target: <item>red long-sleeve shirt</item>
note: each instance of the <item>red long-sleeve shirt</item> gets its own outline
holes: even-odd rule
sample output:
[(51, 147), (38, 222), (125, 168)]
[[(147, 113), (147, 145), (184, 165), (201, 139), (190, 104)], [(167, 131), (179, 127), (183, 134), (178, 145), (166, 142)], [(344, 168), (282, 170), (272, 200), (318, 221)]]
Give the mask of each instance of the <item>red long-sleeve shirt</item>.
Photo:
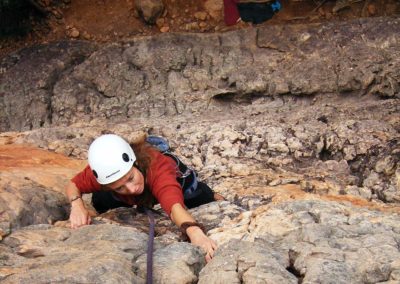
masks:
[[(171, 214), (171, 209), (174, 204), (179, 203), (185, 208), (182, 190), (176, 179), (177, 172), (176, 167), (176, 163), (169, 157), (162, 154), (156, 150), (150, 149), (151, 161), (145, 181), (149, 188), (152, 194), (160, 204), (164, 211), (169, 215)], [(77, 187), (81, 193), (90, 193), (102, 190), (101, 189), (101, 185), (97, 181), (89, 165), (71, 180)], [(114, 193), (119, 200), (131, 205), (137, 205), (135, 195), (125, 195)]]

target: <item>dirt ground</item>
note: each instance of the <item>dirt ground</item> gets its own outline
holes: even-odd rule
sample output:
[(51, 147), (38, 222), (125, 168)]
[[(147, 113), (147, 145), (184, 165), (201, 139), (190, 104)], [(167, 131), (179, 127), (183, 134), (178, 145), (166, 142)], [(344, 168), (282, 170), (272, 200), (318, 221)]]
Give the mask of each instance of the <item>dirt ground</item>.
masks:
[[(41, 0), (47, 7), (48, 14), (45, 21), (37, 22), (33, 20), (33, 31), (23, 38), (0, 38), (0, 58), (20, 48), (32, 45), (56, 40), (69, 39), (73, 40), (80, 39), (104, 42), (126, 40), (133, 37), (158, 34), (164, 32), (219, 32), (247, 27), (252, 24), (242, 22), (229, 27), (224, 24), (223, 5), (223, 0), (164, 0), (165, 10), (155, 25), (147, 25), (137, 14), (133, 0)], [(261, 25), (267, 25), (341, 20), (363, 17), (399, 15), (400, 11), (400, 0), (347, 0), (349, 5), (334, 13), (336, 2), (331, 0), (281, 0), (283, 9), (270, 20)]]

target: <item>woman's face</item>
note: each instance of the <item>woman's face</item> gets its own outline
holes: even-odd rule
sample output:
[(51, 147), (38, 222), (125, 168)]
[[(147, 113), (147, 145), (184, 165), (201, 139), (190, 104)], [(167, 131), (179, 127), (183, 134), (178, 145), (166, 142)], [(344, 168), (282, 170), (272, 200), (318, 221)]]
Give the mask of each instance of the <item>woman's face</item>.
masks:
[(131, 170), (125, 175), (123, 177), (112, 183), (107, 185), (107, 188), (119, 194), (126, 195), (139, 195), (143, 192), (144, 188), (144, 179), (143, 175), (137, 168), (133, 166)]

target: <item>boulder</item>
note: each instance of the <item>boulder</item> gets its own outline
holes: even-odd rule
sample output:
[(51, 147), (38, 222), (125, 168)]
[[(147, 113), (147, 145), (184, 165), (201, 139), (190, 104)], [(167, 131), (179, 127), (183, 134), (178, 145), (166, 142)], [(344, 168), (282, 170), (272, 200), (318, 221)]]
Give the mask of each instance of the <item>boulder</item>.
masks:
[(135, 6), (138, 12), (139, 16), (141, 16), (144, 21), (149, 24), (155, 24), (157, 20), (162, 14), (165, 8), (162, 0), (136, 0), (135, 2)]

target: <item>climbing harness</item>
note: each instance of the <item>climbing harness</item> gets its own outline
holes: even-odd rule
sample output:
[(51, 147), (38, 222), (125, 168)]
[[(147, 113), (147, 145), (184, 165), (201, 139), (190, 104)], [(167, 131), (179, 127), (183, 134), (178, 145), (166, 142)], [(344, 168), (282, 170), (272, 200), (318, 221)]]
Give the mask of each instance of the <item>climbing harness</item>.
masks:
[(155, 147), (163, 154), (173, 159), (177, 165), (176, 168), (177, 176), (176, 178), (182, 189), (185, 200), (193, 198), (197, 196), (201, 192), (196, 191), (198, 186), (197, 174), (195, 170), (182, 162), (181, 159), (171, 152), (169, 144), (165, 138), (158, 136), (151, 135), (146, 138), (146, 142)]

